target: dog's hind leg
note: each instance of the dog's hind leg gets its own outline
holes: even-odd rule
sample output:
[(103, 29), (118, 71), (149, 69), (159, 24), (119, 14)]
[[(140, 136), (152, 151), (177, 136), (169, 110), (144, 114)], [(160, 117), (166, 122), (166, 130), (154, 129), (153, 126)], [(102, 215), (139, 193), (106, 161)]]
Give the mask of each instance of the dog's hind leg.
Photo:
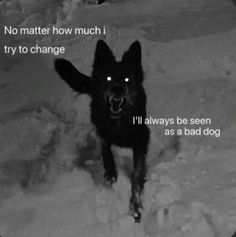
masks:
[(130, 203), (130, 210), (135, 220), (135, 222), (140, 222), (141, 220), (141, 214), (143, 206), (142, 203), (142, 195), (144, 187), (144, 185), (146, 177), (146, 158), (147, 148), (149, 140), (149, 131), (147, 127), (144, 127), (143, 131), (139, 134), (142, 134), (142, 138), (139, 138), (139, 141), (134, 145), (133, 150), (133, 166), (134, 168), (132, 178), (132, 185), (131, 190), (132, 188)]
[(135, 149), (134, 150), (134, 169), (132, 177), (132, 190), (130, 204), (130, 210), (136, 222), (140, 222), (141, 220), (141, 212), (143, 207), (142, 204), (142, 200), (141, 198), (144, 187), (145, 180), (146, 174), (146, 163), (145, 165), (146, 156), (147, 155), (142, 152)]
[(102, 150), (103, 164), (105, 172), (104, 173), (104, 180), (106, 184), (110, 185), (117, 181), (117, 172), (116, 165), (114, 161), (113, 155), (111, 149), (111, 145), (105, 142), (102, 142)]

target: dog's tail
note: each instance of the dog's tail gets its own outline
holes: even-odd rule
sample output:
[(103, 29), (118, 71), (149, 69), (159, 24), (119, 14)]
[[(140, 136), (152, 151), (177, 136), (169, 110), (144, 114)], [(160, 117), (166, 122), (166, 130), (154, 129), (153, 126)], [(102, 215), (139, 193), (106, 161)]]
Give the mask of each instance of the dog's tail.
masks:
[(83, 93), (90, 94), (91, 88), (91, 79), (90, 77), (83, 74), (78, 71), (73, 64), (66, 60), (61, 58), (57, 59), (55, 59), (54, 64), (55, 69), (62, 79), (75, 91), (79, 93)]

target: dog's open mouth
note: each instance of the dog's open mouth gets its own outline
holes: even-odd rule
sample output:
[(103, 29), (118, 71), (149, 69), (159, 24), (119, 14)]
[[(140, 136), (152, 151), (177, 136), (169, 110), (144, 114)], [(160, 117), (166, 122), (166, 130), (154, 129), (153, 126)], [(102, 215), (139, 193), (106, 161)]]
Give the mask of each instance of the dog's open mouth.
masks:
[(119, 118), (123, 109), (123, 106), (125, 102), (125, 99), (124, 98), (116, 97), (110, 96), (112, 97), (109, 97), (110, 110), (111, 114), (111, 118)]

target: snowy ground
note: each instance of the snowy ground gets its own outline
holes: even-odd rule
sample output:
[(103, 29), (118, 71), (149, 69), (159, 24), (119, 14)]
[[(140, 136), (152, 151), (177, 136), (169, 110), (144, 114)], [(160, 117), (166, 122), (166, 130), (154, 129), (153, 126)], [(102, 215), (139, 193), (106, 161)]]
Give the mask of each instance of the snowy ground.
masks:
[[(62, 5), (55, 0), (45, 1), (12, 0), (0, 2), (0, 28), (5, 24), (30, 26), (37, 25), (46, 26), (53, 24), (60, 26), (89, 26), (94, 24), (107, 26), (108, 32), (104, 38), (119, 58), (132, 41), (139, 39), (143, 48), (143, 63), (146, 79), (144, 84), (148, 98), (148, 116), (157, 117), (210, 117), (212, 121), (211, 129), (221, 128), (221, 137), (207, 136), (191, 137), (183, 136), (171, 138), (164, 136), (164, 126), (151, 125), (151, 141), (148, 158), (149, 169), (148, 180), (145, 185), (143, 222), (136, 225), (128, 214), (128, 205), (130, 196), (130, 181), (128, 177), (131, 165), (130, 152), (115, 149), (119, 172), (119, 180), (110, 190), (102, 184), (102, 166), (100, 158), (99, 144), (89, 120), (89, 98), (85, 96), (77, 96), (59, 79), (52, 66), (53, 56), (6, 56), (1, 52), (0, 61), (0, 237), (65, 236), (142, 237), (230, 237), (236, 229), (236, 147), (236, 44), (236, 9), (232, 2), (216, 0), (181, 0), (115, 1), (100, 6), (92, 5), (86, 6), (77, 1), (66, 1)], [(44, 44), (66, 45), (66, 56), (84, 73), (90, 74), (97, 37), (50, 37), (38, 37), (37, 42)], [(0, 48), (7, 42), (12, 45), (22, 43), (29, 44), (36, 41), (34, 37), (6, 37), (1, 36)]]

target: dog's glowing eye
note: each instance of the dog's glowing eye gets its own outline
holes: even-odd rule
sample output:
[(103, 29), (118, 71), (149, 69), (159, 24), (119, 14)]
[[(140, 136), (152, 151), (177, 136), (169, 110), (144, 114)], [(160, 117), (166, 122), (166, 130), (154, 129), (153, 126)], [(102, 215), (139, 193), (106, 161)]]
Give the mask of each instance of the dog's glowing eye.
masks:
[(129, 82), (130, 79), (127, 77), (125, 78), (125, 82)]
[(107, 76), (106, 80), (109, 81), (111, 81), (113, 79), (109, 76)]

